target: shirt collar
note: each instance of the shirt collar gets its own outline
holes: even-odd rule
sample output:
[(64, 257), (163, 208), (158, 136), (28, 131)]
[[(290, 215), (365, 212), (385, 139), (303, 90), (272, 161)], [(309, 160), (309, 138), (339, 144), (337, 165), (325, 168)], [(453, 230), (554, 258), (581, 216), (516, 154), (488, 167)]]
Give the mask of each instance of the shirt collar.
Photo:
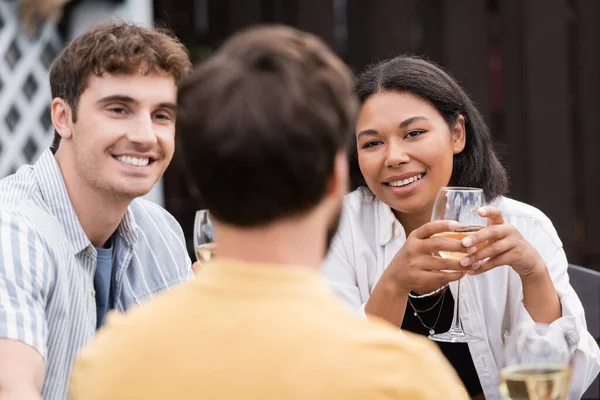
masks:
[(137, 240), (138, 236), (138, 232), (137, 225), (131, 205), (127, 209), (125, 214), (117, 230), (117, 234), (121, 237), (131, 246), (133, 246)]
[[(86, 235), (80, 223), (75, 211), (69, 198), (64, 179), (59, 166), (51, 150), (48, 149), (43, 152), (38, 160), (33, 167), (44, 200), (50, 209), (53, 215), (58, 219), (71, 243), (75, 254), (77, 254), (91, 246), (91, 242)], [(137, 238), (137, 226), (130, 206), (127, 210), (117, 230), (118, 235), (122, 237), (132, 246)]]
[(378, 244), (381, 246), (385, 246), (395, 237), (405, 238), (406, 236), (404, 228), (397, 219), (390, 207), (386, 204), (378, 199), (376, 199), (377, 205), (378, 233)]

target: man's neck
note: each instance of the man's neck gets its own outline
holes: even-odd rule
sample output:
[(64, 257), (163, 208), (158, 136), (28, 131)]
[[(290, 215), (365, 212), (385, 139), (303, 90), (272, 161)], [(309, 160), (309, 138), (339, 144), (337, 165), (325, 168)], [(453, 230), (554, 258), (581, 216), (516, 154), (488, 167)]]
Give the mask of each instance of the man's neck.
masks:
[(222, 224), (217, 224), (217, 257), (225, 259), (233, 259), (251, 263), (262, 263), (287, 267), (304, 267), (318, 270), (322, 262), (325, 253), (326, 229), (322, 224), (310, 217), (291, 221), (278, 222), (265, 226), (244, 229)]
[(130, 200), (120, 200), (116, 198), (92, 189), (82, 181), (74, 166), (64, 166), (57, 157), (69, 198), (79, 221), (86, 235), (94, 247), (103, 248), (111, 236), (117, 229), (123, 218), (130, 203)]

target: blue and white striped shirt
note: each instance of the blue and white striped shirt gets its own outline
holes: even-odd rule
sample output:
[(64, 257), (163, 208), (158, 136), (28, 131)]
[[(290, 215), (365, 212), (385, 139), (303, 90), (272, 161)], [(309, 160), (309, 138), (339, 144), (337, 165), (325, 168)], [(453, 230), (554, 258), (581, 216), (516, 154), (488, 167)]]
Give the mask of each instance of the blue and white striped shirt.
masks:
[[(96, 251), (83, 231), (68, 196), (59, 167), (52, 153), (48, 149), (34, 165), (21, 167), (15, 174), (0, 180), (0, 337), (22, 341), (38, 351), (46, 361), (46, 376), (42, 391), (45, 400), (65, 399), (71, 369), (78, 351), (92, 340), (96, 331), (96, 310), (94, 286), (94, 274), (96, 266)], [(118, 228), (114, 243), (113, 264), (115, 271), (115, 309), (123, 311), (191, 277), (191, 262), (187, 252), (181, 227), (172, 216), (158, 205), (142, 199), (136, 199), (131, 204)]]

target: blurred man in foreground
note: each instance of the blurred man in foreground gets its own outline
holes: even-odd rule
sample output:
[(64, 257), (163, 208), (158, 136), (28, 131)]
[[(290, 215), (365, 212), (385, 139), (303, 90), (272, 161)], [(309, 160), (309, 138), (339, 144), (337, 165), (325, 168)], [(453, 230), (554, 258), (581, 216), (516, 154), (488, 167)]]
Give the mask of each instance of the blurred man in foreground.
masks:
[(236, 35), (180, 85), (177, 127), (190, 173), (213, 217), (218, 245), (215, 260), (202, 266), (194, 280), (124, 317), (115, 316), (93, 345), (82, 353), (74, 373), (70, 394), (74, 400), (143, 398), (150, 399), (418, 399), (461, 398), (464, 394), (456, 375), (431, 342), (403, 335), (384, 322), (360, 320), (341, 304), (318, 272), (338, 223), (348, 175), (345, 148), (358, 109), (350, 71), (317, 37), (286, 27), (256, 28)]

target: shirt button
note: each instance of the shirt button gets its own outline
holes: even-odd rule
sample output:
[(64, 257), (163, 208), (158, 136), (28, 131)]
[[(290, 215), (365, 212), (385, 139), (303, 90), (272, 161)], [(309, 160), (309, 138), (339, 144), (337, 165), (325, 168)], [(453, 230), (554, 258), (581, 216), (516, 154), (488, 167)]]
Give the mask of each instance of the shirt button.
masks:
[(383, 240), (385, 241), (389, 239), (390, 237), (391, 236), (387, 233), (386, 232), (383, 236)]
[(481, 362), (485, 371), (486, 370), (488, 369), (488, 363), (486, 361), (486, 357), (482, 357), (481, 360)]
[(92, 297), (95, 297), (96, 296), (96, 292), (95, 289), (92, 289), (91, 292)]
[(399, 228), (397, 226), (394, 230), (394, 235), (398, 237), (399, 236), (401, 235), (401, 232)]
[(86, 250), (87, 254), (91, 256), (92, 256), (94, 252), (92, 247), (90, 246), (88, 246)]
[(507, 340), (508, 340), (510, 335), (508, 330), (507, 329), (503, 329), (501, 332), (501, 338), (502, 344), (506, 344)]

